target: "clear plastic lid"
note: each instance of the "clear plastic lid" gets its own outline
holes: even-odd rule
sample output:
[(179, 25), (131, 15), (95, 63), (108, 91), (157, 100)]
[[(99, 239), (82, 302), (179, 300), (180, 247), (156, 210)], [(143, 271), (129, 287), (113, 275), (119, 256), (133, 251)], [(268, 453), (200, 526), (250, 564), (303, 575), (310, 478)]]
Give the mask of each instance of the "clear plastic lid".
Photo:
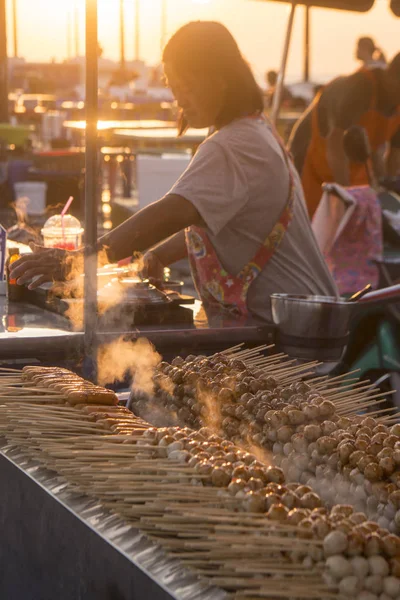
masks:
[(60, 235), (63, 231), (72, 234), (77, 235), (83, 233), (83, 229), (79, 220), (72, 215), (66, 214), (63, 219), (63, 225), (61, 215), (55, 215), (49, 218), (44, 225), (42, 229), (42, 234), (47, 234), (51, 233)]

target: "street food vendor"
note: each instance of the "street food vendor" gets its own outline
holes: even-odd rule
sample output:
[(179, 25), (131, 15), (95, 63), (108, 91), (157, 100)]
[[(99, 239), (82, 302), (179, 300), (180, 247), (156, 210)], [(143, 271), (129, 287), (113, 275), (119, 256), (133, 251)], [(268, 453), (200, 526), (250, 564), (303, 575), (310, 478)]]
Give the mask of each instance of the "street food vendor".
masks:
[[(312, 233), (298, 175), (273, 128), (263, 117), (263, 96), (248, 65), (229, 31), (221, 24), (214, 22), (192, 22), (179, 29), (166, 46), (163, 56), (165, 76), (181, 110), (179, 129), (182, 134), (188, 125), (197, 128), (212, 127), (213, 132), (200, 147), (186, 170), (166, 196), (143, 209), (99, 240), (98, 248), (106, 248), (109, 260), (114, 262), (139, 252), (144, 253), (146, 276), (162, 276), (163, 268), (188, 256), (197, 290), (206, 307), (213, 306), (246, 316), (250, 314), (266, 321), (270, 319), (269, 295), (275, 292), (302, 294), (335, 295), (336, 288)], [(42, 249), (28, 257), (21, 259), (13, 265), (13, 274), (21, 285), (30, 282), (30, 288), (65, 276), (68, 253), (62, 250)]]
[[(386, 69), (362, 69), (351, 75), (337, 78), (324, 87), (311, 106), (296, 125), (288, 142), (296, 166), (301, 176), (305, 198), (311, 218), (320, 202), (322, 194), (321, 186), (325, 182), (335, 182), (344, 186), (368, 184), (368, 173), (363, 164), (349, 163), (344, 150), (343, 139), (346, 130), (353, 125), (359, 125), (365, 128), (371, 146), (374, 170), (377, 177), (386, 175), (394, 176), (400, 173), (400, 55), (398, 53)], [(388, 144), (390, 150), (386, 152)]]

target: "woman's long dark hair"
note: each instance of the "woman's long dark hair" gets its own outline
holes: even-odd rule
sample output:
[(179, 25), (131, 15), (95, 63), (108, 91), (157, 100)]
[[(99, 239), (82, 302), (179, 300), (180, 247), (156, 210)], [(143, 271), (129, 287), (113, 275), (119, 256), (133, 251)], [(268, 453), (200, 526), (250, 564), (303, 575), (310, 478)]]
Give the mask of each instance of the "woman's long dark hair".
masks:
[[(163, 62), (171, 64), (181, 75), (195, 73), (200, 71), (218, 76), (227, 83), (227, 97), (225, 105), (215, 124), (219, 128), (228, 124), (237, 118), (263, 111), (264, 106), (262, 93), (249, 66), (242, 55), (234, 38), (225, 26), (217, 22), (205, 21), (199, 21), (186, 24), (175, 33), (166, 45), (163, 54)], [(181, 112), (179, 126), (179, 134), (183, 133), (188, 126)]]

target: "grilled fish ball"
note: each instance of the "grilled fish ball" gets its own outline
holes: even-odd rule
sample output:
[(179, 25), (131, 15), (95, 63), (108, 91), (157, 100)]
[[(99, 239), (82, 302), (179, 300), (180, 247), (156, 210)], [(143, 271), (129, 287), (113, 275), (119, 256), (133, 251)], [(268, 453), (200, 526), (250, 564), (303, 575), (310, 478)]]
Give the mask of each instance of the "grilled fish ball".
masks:
[(159, 440), (158, 445), (161, 447), (166, 447), (175, 442), (174, 438), (170, 435), (165, 435)]
[(246, 481), (242, 479), (238, 478), (233, 478), (235, 479), (232, 479), (228, 486), (228, 490), (231, 495), (235, 495), (240, 491), (244, 490), (246, 485)]
[(385, 476), (390, 476), (394, 472), (396, 468), (396, 464), (392, 457), (387, 457), (380, 459), (379, 464), (379, 465), (382, 469)]
[(246, 487), (251, 491), (255, 491), (260, 490), (264, 487), (264, 483), (261, 479), (253, 478), (255, 477), (250, 477), (250, 478), (247, 482)]
[(188, 466), (191, 468), (195, 468), (201, 461), (202, 460), (195, 456), (191, 456), (191, 457), (188, 462)]
[(365, 514), (361, 512), (355, 512), (349, 516), (349, 521), (355, 525), (357, 525), (367, 521), (367, 518)]
[(336, 412), (336, 408), (334, 403), (328, 400), (324, 400), (320, 403), (319, 408), (320, 414), (323, 418), (327, 419), (333, 416)]
[(252, 492), (248, 492), (243, 500), (243, 507), (246, 512), (257, 513), (261, 513), (265, 512), (265, 498), (260, 495)]
[(361, 452), (366, 452), (369, 447), (370, 443), (369, 439), (367, 442), (365, 439), (361, 438), (358, 437), (356, 440), (354, 445), (355, 445), (356, 450), (363, 451)]
[(203, 461), (196, 465), (195, 470), (199, 475), (204, 475), (209, 476), (212, 474), (213, 468), (211, 464), (207, 462)]
[(325, 538), (323, 543), (324, 553), (326, 557), (330, 556), (344, 553), (347, 549), (348, 545), (348, 538), (346, 534), (340, 531), (331, 531)]
[(273, 467), (271, 466), (267, 468), (267, 472), (266, 474), (270, 482), (281, 484), (285, 482), (285, 478), (283, 470), (277, 467)]
[(374, 433), (378, 433), (381, 432), (386, 434), (387, 435), (391, 434), (390, 433), (388, 427), (383, 424), (379, 423), (373, 429)]
[(372, 462), (367, 465), (366, 466), (364, 470), (364, 476), (370, 481), (377, 481), (382, 480), (384, 473), (382, 467), (378, 464), (374, 462)]
[(386, 577), (389, 573), (389, 565), (387, 561), (381, 556), (377, 555), (373, 555), (368, 558), (369, 566), (370, 573), (373, 575), (377, 575), (381, 577)]
[(395, 490), (397, 491), (394, 491), (390, 494), (388, 499), (395, 508), (399, 509), (400, 507), (400, 490)]
[(372, 417), (366, 417), (362, 419), (360, 423), (362, 427), (368, 427), (371, 429), (373, 429), (377, 424), (377, 420)]
[(303, 496), (308, 493), (310, 493), (313, 491), (311, 487), (304, 485), (295, 484), (296, 486), (297, 487), (293, 490), (300, 498)]
[(294, 408), (288, 413), (289, 421), (290, 425), (294, 426), (298, 426), (303, 424), (304, 423), (306, 419), (304, 414), (301, 410)]
[(302, 412), (304, 413), (306, 420), (313, 422), (319, 419), (320, 415), (319, 407), (312, 404), (306, 404), (306, 405), (302, 407)]
[(331, 530), (331, 526), (329, 522), (323, 518), (319, 518), (321, 519), (316, 520), (313, 525), (313, 530), (318, 539), (324, 539), (328, 534)]
[(356, 576), (350, 575), (345, 577), (340, 581), (339, 586), (339, 591), (342, 595), (347, 597), (352, 596), (356, 596), (360, 590), (361, 584)]
[(390, 571), (391, 575), (400, 578), (400, 556), (397, 556), (390, 559)]
[(384, 448), (385, 447), (389, 447), (394, 448), (395, 445), (399, 440), (398, 436), (394, 435), (390, 435), (386, 437), (383, 443)]
[(326, 562), (326, 566), (335, 579), (339, 580), (347, 576), (352, 574), (352, 567), (350, 562), (344, 556), (340, 555), (333, 555), (328, 558)]
[(400, 560), (400, 537), (390, 534), (383, 537), (382, 542), (382, 546), (383, 550), (388, 557), (392, 558), (397, 556)]
[(389, 576), (384, 578), (383, 583), (383, 587), (384, 593), (388, 595), (391, 598), (398, 599), (400, 596), (400, 581), (397, 577)]
[(321, 506), (321, 501), (317, 494), (313, 493), (314, 492), (311, 492), (304, 494), (301, 499), (301, 503), (302, 507), (312, 509), (316, 508)]
[(281, 503), (285, 506), (290, 510), (294, 509), (298, 503), (298, 498), (296, 494), (289, 490), (287, 490), (281, 497)]
[(364, 456), (365, 456), (365, 453), (359, 450), (356, 450), (350, 454), (349, 459), (349, 465), (354, 468), (355, 467), (356, 467), (360, 459)]
[(299, 525), (299, 523), (308, 517), (308, 511), (307, 511), (303, 509), (299, 509), (295, 508), (295, 509), (289, 511), (288, 515), (287, 516), (287, 522), (291, 525), (295, 526)]
[(233, 464), (237, 459), (236, 454), (233, 452), (227, 452), (225, 455), (225, 459), (227, 463)]
[(330, 454), (335, 450), (338, 444), (337, 445), (337, 440), (331, 436), (323, 436), (316, 440), (316, 448), (319, 454), (323, 455)]
[(397, 471), (391, 475), (391, 480), (399, 489), (400, 487), (400, 471)]
[(278, 504), (280, 504), (280, 497), (278, 494), (274, 493), (267, 493), (265, 496), (265, 504), (267, 511), (272, 506)]
[(222, 467), (216, 467), (212, 469), (211, 478), (211, 482), (213, 486), (220, 487), (224, 487), (228, 486), (231, 480), (231, 475), (227, 470)]
[(251, 477), (262, 480), (265, 483), (267, 483), (265, 475), (265, 470), (262, 466), (252, 465), (249, 468), (249, 473)]
[(349, 517), (354, 513), (354, 509), (353, 506), (346, 504), (337, 504), (339, 505), (335, 505), (332, 509), (331, 514), (339, 514), (344, 516), (345, 517)]
[(273, 504), (269, 509), (267, 513), (267, 516), (272, 520), (277, 521), (283, 523), (287, 521), (287, 518), (289, 511), (283, 504)]
[(293, 434), (293, 429), (289, 426), (285, 425), (280, 427), (277, 431), (277, 438), (279, 442), (284, 443), (289, 442)]
[(250, 477), (249, 469), (245, 466), (237, 466), (239, 467), (235, 467), (231, 475), (235, 478), (239, 478), (244, 480), (247, 481)]
[(302, 433), (297, 433), (292, 436), (291, 442), (296, 452), (301, 453), (305, 453), (307, 449), (307, 441)]
[(400, 510), (397, 510), (397, 511), (394, 518), (394, 522), (397, 528), (400, 529)]
[(369, 557), (375, 556), (380, 554), (382, 549), (382, 542), (378, 534), (372, 533), (367, 536), (365, 543), (365, 555)]
[(399, 439), (400, 437), (400, 424), (398, 423), (396, 424), (394, 424), (390, 429), (390, 435), (393, 435), (398, 437)]
[(316, 441), (321, 435), (321, 428), (319, 425), (315, 424), (308, 424), (304, 429), (304, 437), (305, 437), (307, 441), (312, 442)]

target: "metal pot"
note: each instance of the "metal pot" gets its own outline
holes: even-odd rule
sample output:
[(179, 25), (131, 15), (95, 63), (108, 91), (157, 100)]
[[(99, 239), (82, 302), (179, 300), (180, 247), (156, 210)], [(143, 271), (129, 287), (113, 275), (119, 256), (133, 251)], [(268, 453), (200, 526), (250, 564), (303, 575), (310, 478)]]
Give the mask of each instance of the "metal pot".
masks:
[(350, 319), (354, 305), (341, 298), (317, 296), (278, 294), (271, 294), (271, 304), (273, 321), (277, 328), (277, 344), (279, 350), (299, 359), (310, 360), (317, 359), (324, 362), (330, 362), (339, 361), (346, 347), (348, 340)]

